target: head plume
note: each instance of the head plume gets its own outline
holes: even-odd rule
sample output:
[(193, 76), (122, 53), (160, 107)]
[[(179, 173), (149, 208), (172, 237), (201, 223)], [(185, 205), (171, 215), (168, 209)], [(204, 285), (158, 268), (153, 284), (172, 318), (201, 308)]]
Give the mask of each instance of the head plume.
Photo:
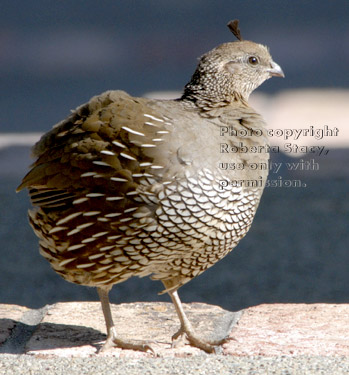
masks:
[(239, 20), (235, 19), (237, 20), (234, 20), (230, 21), (227, 25), (230, 30), (239, 41), (242, 41), (243, 39), (240, 32), (239, 24)]

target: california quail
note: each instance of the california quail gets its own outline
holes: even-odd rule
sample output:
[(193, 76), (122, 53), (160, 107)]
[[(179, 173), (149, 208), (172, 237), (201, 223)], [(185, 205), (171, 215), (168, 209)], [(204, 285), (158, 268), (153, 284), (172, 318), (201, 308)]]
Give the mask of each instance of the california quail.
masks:
[[(266, 47), (241, 38), (237, 20), (227, 24), (239, 41), (222, 44), (201, 57), (196, 70), (180, 98), (176, 100), (155, 100), (132, 97), (122, 91), (109, 91), (94, 97), (86, 104), (79, 107), (66, 119), (54, 126), (35, 146), (33, 151), (36, 161), (18, 189), (28, 188), (31, 200), (36, 209), (29, 212), (30, 223), (40, 240), (40, 253), (48, 260), (55, 271), (68, 281), (97, 288), (106, 322), (108, 336), (104, 348), (115, 346), (140, 350), (149, 350), (148, 344), (122, 340), (117, 336), (110, 310), (108, 294), (112, 286), (135, 276), (141, 277), (151, 275), (152, 279), (162, 281), (175, 306), (182, 326), (173, 338), (185, 335), (192, 345), (209, 352), (224, 341), (209, 342), (196, 335), (183, 310), (176, 290), (213, 265), (233, 249), (249, 230), (259, 202), (267, 176), (267, 170), (256, 171), (249, 167), (251, 163), (268, 163), (267, 140), (264, 130), (265, 122), (247, 103), (250, 93), (271, 76), (284, 76), (280, 66), (273, 61)], [(222, 163), (240, 163), (240, 169), (222, 169)], [(229, 137), (222, 137), (222, 127), (232, 129), (237, 133)], [(222, 142), (233, 152), (222, 152)]]

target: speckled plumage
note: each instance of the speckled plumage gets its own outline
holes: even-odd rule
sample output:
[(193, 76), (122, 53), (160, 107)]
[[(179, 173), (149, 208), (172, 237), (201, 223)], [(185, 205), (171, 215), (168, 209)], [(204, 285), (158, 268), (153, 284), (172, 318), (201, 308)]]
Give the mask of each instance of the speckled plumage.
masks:
[[(168, 101), (132, 97), (122, 91), (109, 91), (93, 98), (86, 104), (78, 108), (65, 120), (58, 124), (38, 142), (34, 149), (35, 162), (19, 188), (28, 187), (33, 205), (38, 207), (30, 212), (30, 222), (40, 240), (40, 253), (50, 262), (53, 269), (69, 281), (98, 288), (107, 292), (112, 285), (124, 281), (133, 276), (149, 276), (163, 282), (172, 299), (178, 288), (206, 270), (233, 249), (249, 230), (259, 202), (267, 176), (267, 170), (258, 171), (259, 186), (233, 186), (225, 182), (236, 180), (256, 180), (256, 172), (248, 168), (248, 163), (268, 163), (268, 153), (220, 153), (222, 140), (232, 146), (267, 146), (267, 140), (263, 133), (265, 122), (247, 103), (250, 92), (272, 75), (282, 75), (281, 69), (274, 63), (265, 47), (248, 41), (239, 41), (219, 46), (202, 57), (192, 79), (186, 86), (182, 98)], [(220, 126), (232, 126), (237, 130), (256, 129), (262, 132), (260, 136), (221, 138)], [(241, 170), (222, 170), (217, 166), (222, 162), (244, 162), (245, 168)], [(249, 56), (257, 56), (259, 63), (256, 68), (248, 63)], [(211, 351), (197, 343), (189, 337), (192, 344)], [(179, 313), (182, 332), (185, 325)]]

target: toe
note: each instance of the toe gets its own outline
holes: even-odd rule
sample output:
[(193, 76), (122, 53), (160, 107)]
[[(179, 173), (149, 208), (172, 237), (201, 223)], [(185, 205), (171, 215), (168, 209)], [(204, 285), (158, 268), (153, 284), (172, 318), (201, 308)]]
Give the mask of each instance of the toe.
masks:
[(155, 351), (151, 345), (151, 343), (147, 341), (130, 341), (118, 338), (119, 337), (109, 337), (103, 346), (100, 350), (100, 352), (103, 352), (108, 350), (112, 348), (118, 348), (139, 351), (146, 352), (150, 352), (155, 356), (156, 356), (156, 352)]

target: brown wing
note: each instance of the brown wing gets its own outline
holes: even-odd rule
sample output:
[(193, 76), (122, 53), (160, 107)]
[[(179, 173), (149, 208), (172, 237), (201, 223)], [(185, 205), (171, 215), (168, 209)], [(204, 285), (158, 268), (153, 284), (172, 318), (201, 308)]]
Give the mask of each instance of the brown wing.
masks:
[(88, 103), (76, 109), (69, 118), (58, 124), (35, 145), (33, 153), (37, 159), (29, 172), (24, 178), (18, 190), (28, 187), (33, 205), (49, 208), (67, 207), (78, 200), (84, 198), (89, 199), (104, 195), (111, 203), (134, 195), (137, 188), (152, 184), (161, 178), (163, 167), (160, 162), (163, 158), (161, 146), (168, 133), (166, 126), (166, 119), (147, 106), (147, 100), (132, 98), (122, 91), (110, 91), (91, 99)]

